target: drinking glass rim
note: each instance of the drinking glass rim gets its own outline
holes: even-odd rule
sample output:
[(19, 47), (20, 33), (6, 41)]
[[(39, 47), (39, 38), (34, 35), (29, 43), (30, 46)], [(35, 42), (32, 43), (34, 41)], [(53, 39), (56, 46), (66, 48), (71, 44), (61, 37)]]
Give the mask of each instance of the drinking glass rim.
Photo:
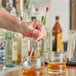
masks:
[(47, 54), (58, 55), (62, 55), (66, 52), (50, 52)]

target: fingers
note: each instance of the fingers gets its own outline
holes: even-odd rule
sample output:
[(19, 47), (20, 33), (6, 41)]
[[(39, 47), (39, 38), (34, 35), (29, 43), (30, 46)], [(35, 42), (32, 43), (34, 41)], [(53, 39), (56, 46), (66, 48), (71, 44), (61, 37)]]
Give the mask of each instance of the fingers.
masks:
[[(26, 30), (27, 32), (22, 36), (27, 37), (33, 38), (39, 40), (37, 41), (44, 40), (46, 37), (46, 32), (44, 27), (43, 25), (41, 29), (41, 22), (39, 21), (35, 21), (33, 22), (29, 22), (27, 23), (28, 27)], [(33, 26), (33, 27), (32, 28), (32, 26)]]
[(22, 36), (24, 37), (28, 37), (36, 39), (40, 36), (39, 35), (40, 31), (35, 29), (34, 28), (33, 33), (27, 33)]
[(44, 26), (42, 26), (42, 29), (39, 35), (38, 40), (38, 41), (43, 40), (46, 38), (46, 32)]
[(34, 33), (34, 39), (37, 39), (38, 41), (43, 40), (46, 38), (46, 32), (44, 27), (43, 25), (41, 30), (37, 30), (35, 29), (33, 33)]
[(34, 28), (38, 30), (40, 30), (41, 24), (41, 22), (39, 21), (33, 21), (34, 23)]
[(43, 40), (46, 38), (46, 32), (44, 27), (43, 25), (41, 29), (41, 22), (39, 21), (34, 21), (34, 30), (36, 30), (32, 33), (34, 33), (34, 39), (37, 39), (38, 41)]

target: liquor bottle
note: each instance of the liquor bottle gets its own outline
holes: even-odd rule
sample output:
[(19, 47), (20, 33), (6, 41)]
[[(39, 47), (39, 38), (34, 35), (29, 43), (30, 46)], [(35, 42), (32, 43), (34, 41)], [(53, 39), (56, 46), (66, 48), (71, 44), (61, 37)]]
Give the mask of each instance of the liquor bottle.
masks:
[(6, 4), (5, 8), (9, 13), (9, 2), (10, 1), (6, 0)]
[[(15, 32), (10, 31), (6, 30), (5, 34), (6, 40), (6, 67), (12, 67), (16, 66), (17, 62), (17, 41), (15, 36)], [(6, 9), (11, 15), (16, 16), (16, 10), (14, 6), (13, 5), (13, 0), (6, 0), (6, 8), (5, 6)]]
[(31, 21), (36, 20), (38, 18), (36, 17), (37, 15), (36, 7), (37, 9), (36, 4), (38, 3), (34, 0), (30, 0), (29, 4), (29, 8), (30, 12)]
[(53, 50), (53, 51), (60, 52), (62, 52), (63, 48), (62, 37), (62, 29), (59, 23), (59, 16), (56, 16), (56, 20), (55, 24), (53, 28), (52, 34), (53, 38), (53, 48), (52, 46)]
[(0, 68), (2, 69), (4, 67), (5, 63), (5, 39), (4, 30), (2, 29), (0, 29)]
[(23, 15), (23, 21), (30, 22), (31, 20), (30, 15), (29, 4), (29, 0), (25, 0), (24, 9), (25, 7)]
[(21, 16), (20, 15), (20, 0), (16, 0), (16, 5), (17, 17)]
[(16, 0), (16, 6), (17, 18), (20, 18), (18, 19), (23, 20), (24, 7), (24, 0)]
[(6, 62), (5, 63), (6, 67), (12, 67), (16, 66), (16, 65), (12, 63), (12, 44), (13, 36), (13, 32), (7, 31), (5, 33), (5, 43), (6, 55)]
[(24, 8), (24, 0), (20, 0), (20, 14), (21, 20), (23, 18)]
[(13, 5), (13, 0), (6, 0), (6, 4), (5, 8), (11, 15), (16, 16), (16, 9)]
[(16, 10), (14, 6), (13, 5), (13, 0), (9, 0), (9, 13), (14, 16), (16, 16)]
[[(2, 68), (6, 66), (4, 66), (5, 64), (5, 35), (4, 34), (5, 30), (0, 28), (0, 69), (4, 69)], [(2, 0), (0, 0), (0, 4), (2, 4)]]

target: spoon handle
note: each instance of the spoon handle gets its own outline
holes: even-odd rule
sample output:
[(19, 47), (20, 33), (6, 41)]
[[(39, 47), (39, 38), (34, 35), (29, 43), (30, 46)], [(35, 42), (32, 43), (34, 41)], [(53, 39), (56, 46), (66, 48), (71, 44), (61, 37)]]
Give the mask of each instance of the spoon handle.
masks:
[(32, 55), (34, 50), (34, 48), (33, 46), (29, 57), (30, 59)]
[[(34, 40), (34, 45), (32, 47), (31, 53), (29, 57), (31, 58), (32, 54), (35, 49), (36, 47), (37, 49), (37, 44), (38, 44), (37, 40), (38, 39)], [(42, 27), (41, 25), (40, 29), (40, 31)]]

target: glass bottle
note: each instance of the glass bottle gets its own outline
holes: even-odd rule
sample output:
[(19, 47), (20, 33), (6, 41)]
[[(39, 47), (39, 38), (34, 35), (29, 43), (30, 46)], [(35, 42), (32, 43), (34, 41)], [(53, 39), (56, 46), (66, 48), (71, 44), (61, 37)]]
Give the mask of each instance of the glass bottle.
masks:
[(3, 68), (5, 64), (5, 39), (4, 30), (2, 29), (0, 29), (0, 69), (4, 69)]
[(11, 15), (16, 16), (16, 9), (13, 5), (13, 0), (6, 0), (6, 4), (5, 8)]
[[(5, 34), (6, 42), (6, 67), (12, 67), (16, 66), (17, 60), (17, 56), (16, 58), (17, 54), (16, 56), (17, 52), (17, 49), (15, 47), (17, 46), (16, 42), (17, 43), (16, 41), (15, 34), (16, 33), (6, 30)], [(6, 9), (11, 15), (16, 16), (16, 10), (14, 6), (13, 5), (13, 0), (6, 0), (6, 8), (5, 6)]]
[(58, 52), (62, 52), (63, 48), (62, 37), (62, 29), (59, 23), (59, 16), (56, 16), (56, 21), (54, 26), (53, 29), (52, 33), (53, 37), (53, 48), (52, 46), (53, 49), (51, 50)]
[(9, 0), (9, 11), (11, 15), (16, 16), (16, 10), (14, 6), (13, 5), (13, 0)]
[(30, 20), (31, 22), (30, 15), (29, 4), (29, 0), (25, 0), (24, 3), (25, 1), (24, 8), (25, 6), (23, 16), (23, 21), (29, 22)]
[(5, 63), (6, 67), (12, 67), (16, 66), (16, 65), (12, 63), (12, 44), (13, 36), (13, 32), (7, 31), (5, 33), (5, 41), (6, 53), (6, 62)]
[(24, 0), (20, 0), (20, 14), (21, 20), (23, 18), (24, 8)]
[(5, 9), (9, 12), (10, 11), (9, 8), (9, 0), (6, 0), (6, 4)]
[(16, 0), (16, 7), (17, 17), (20, 17), (20, 0)]

